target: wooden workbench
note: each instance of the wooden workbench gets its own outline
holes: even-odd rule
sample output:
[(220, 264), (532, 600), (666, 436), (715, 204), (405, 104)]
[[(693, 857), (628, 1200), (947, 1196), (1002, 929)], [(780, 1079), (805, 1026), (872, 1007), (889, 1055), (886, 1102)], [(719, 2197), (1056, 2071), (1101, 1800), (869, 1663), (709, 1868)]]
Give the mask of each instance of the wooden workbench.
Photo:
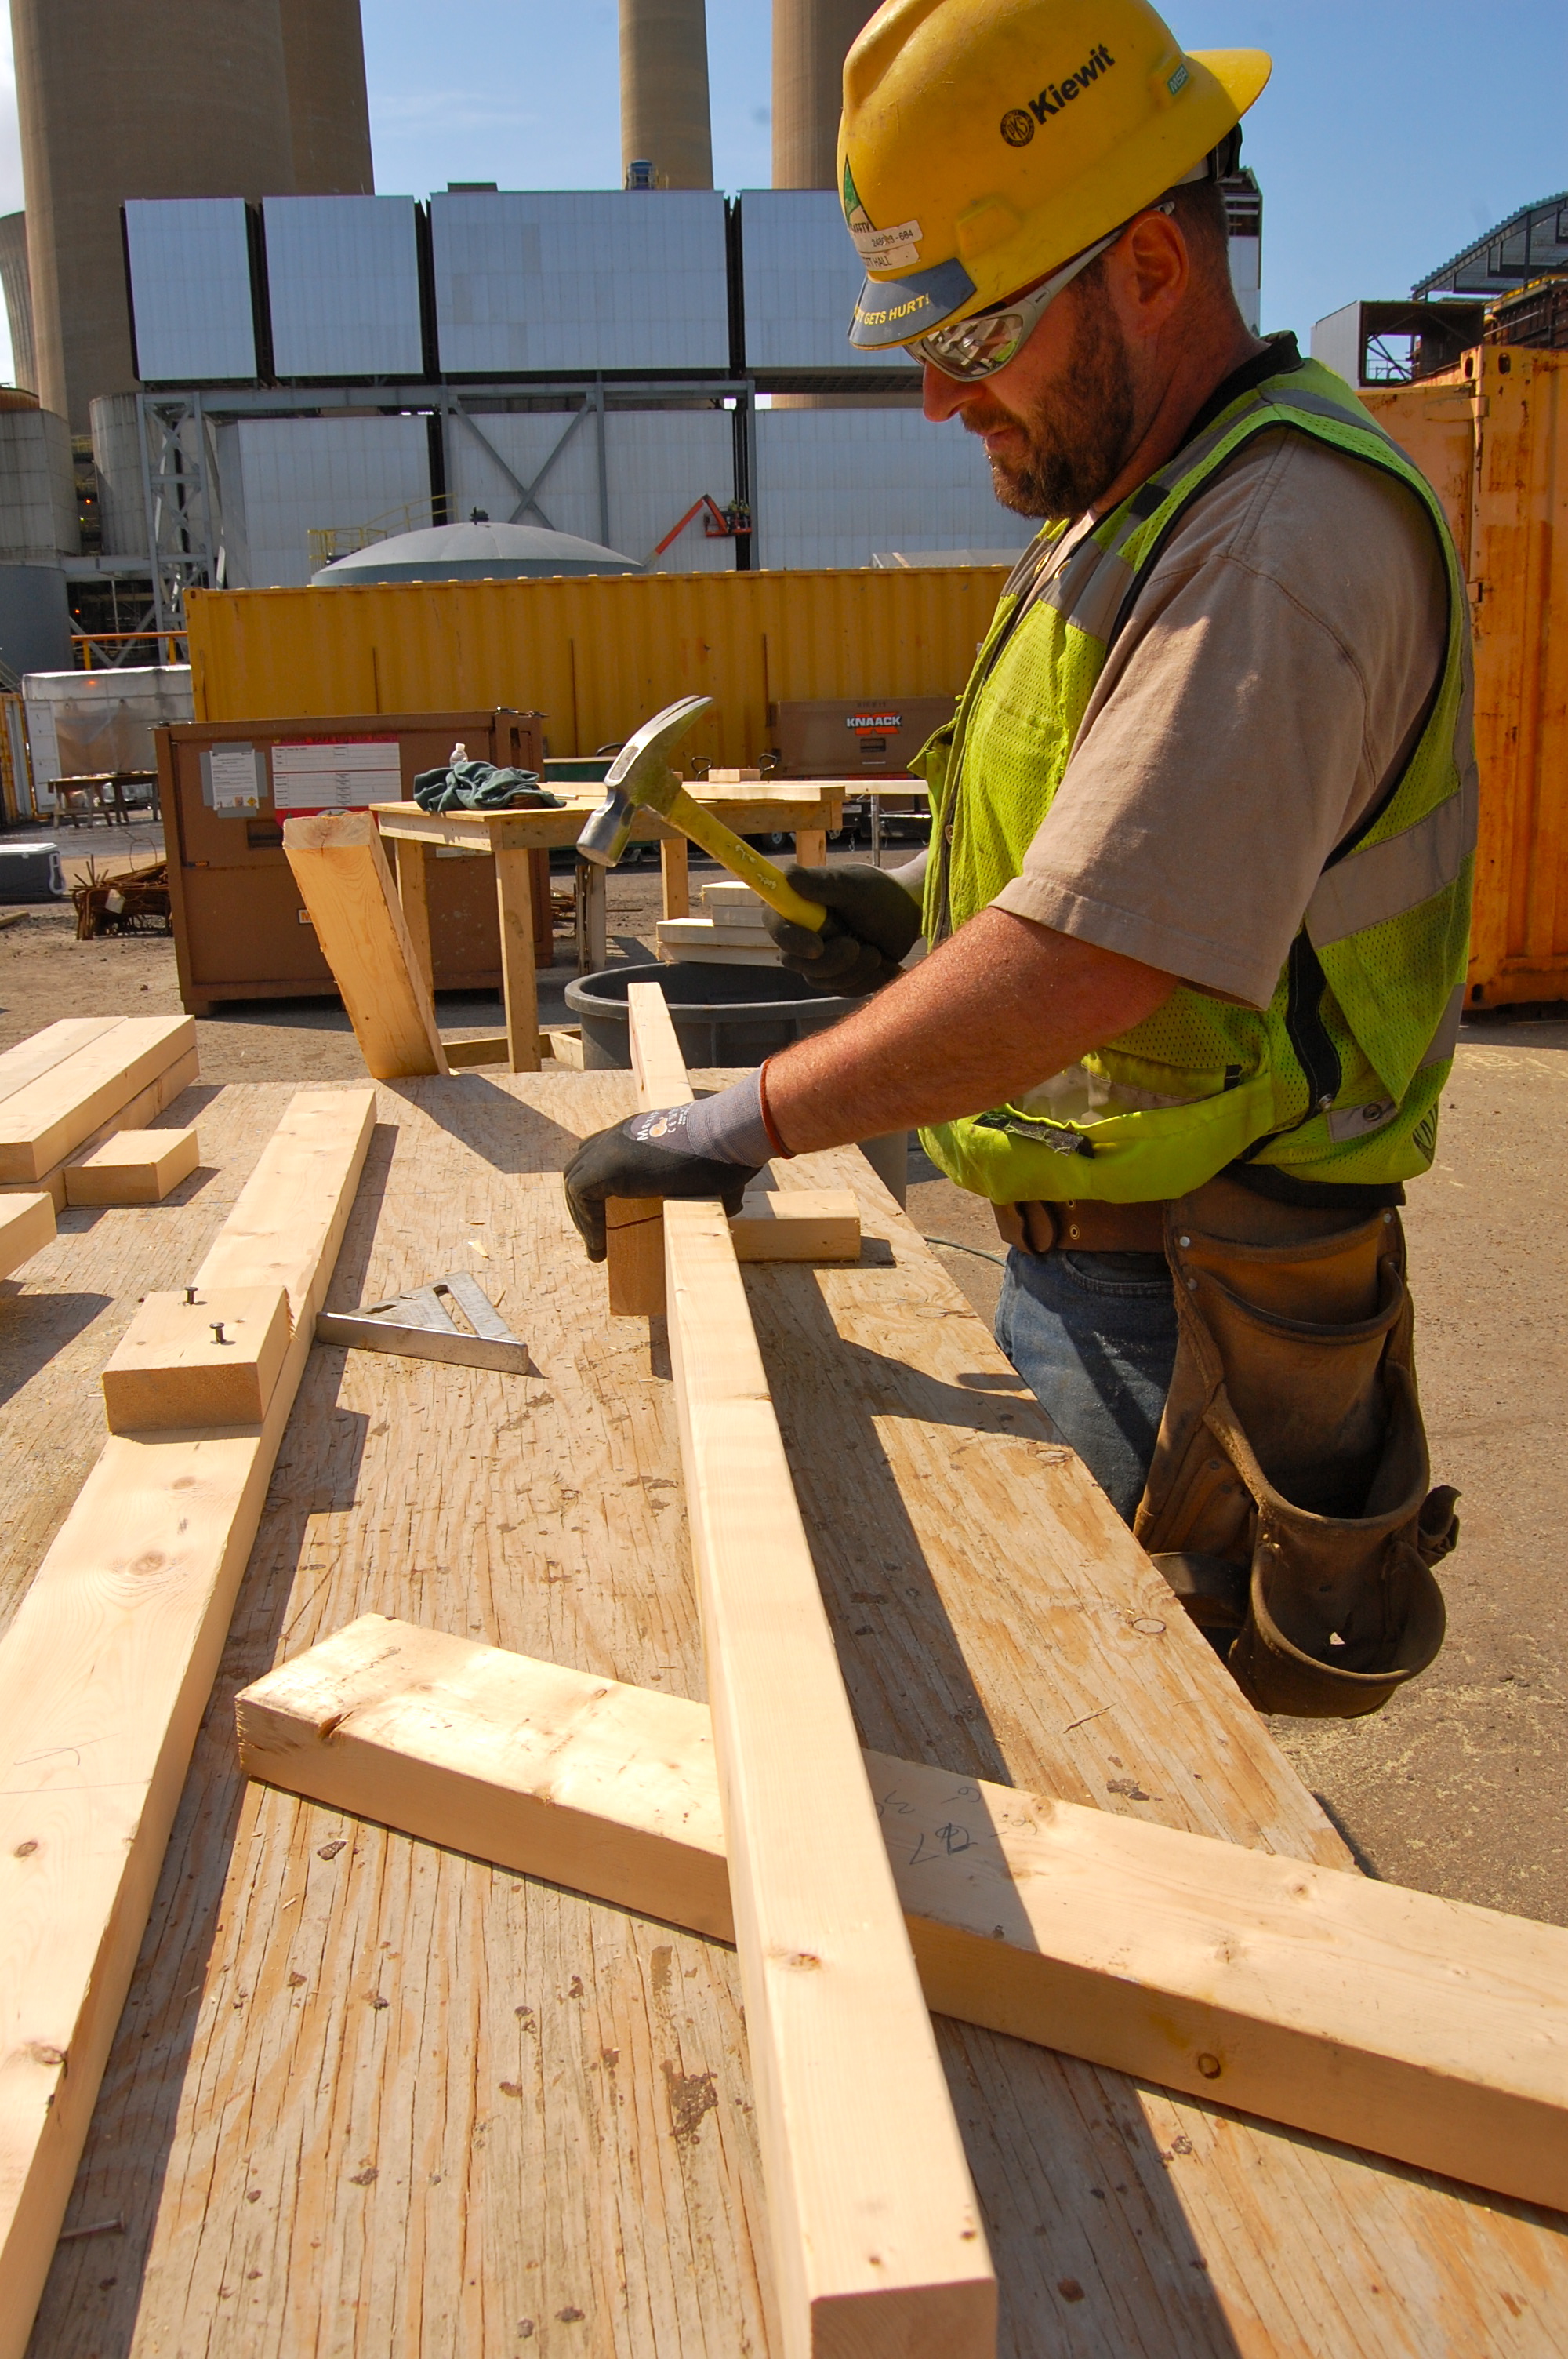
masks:
[[(539, 1071), (536, 978), (531, 916), (528, 853), (575, 846), (588, 818), (605, 799), (602, 787), (574, 788), (559, 809), (427, 813), (410, 801), (371, 806), (382, 837), (396, 845), (398, 894), (427, 984), (432, 978), (427, 862), (431, 852), (444, 849), (490, 853), (495, 864), (508, 1060), (512, 1071)], [(798, 857), (806, 864), (825, 859), (827, 833), (840, 826), (843, 783), (830, 781), (689, 788), (694, 799), (715, 810), (736, 833), (794, 832)], [(634, 819), (630, 841), (661, 843), (665, 881), (664, 917), (687, 915), (687, 838), (650, 812)], [(579, 973), (605, 964), (605, 869), (579, 862)]]
[[(330, 1299), (339, 1309), (466, 1266), (533, 1347), (538, 1380), (318, 1350), (297, 1400), (69, 2212), (70, 2230), (125, 2223), (59, 2246), (30, 2359), (487, 2359), (510, 2352), (678, 2359), (767, 2353), (761, 2200), (734, 1956), (710, 1942), (242, 1783), (234, 1767), (234, 1689), (369, 1609), (692, 1697), (703, 1690), (663, 1324), (606, 1317), (603, 1274), (581, 1259), (553, 1175), (579, 1136), (632, 1108), (631, 1077), (474, 1073), (383, 1087), (378, 1128)], [(746, 1283), (861, 1734), (884, 1749), (1336, 1865), (1341, 1842), (1070, 1456), (1057, 1446), (962, 1298), (856, 1157), (791, 1166), (790, 1185), (854, 1179), (870, 1241), (859, 1268), (752, 1267)], [(945, 2021), (940, 2041), (1000, 2275), (1008, 2359), (1548, 2359), (1568, 2341), (1568, 2223)], [(189, 1092), (165, 1119), (200, 1118), (206, 1169), (160, 1208), (63, 1215), (59, 1240), (0, 1292), (0, 1474), (16, 1517), (0, 1545), (0, 1621), (7, 1616), (100, 1445), (96, 1378), (142, 1292), (178, 1282), (205, 1249), (292, 1093), (281, 1085)]]

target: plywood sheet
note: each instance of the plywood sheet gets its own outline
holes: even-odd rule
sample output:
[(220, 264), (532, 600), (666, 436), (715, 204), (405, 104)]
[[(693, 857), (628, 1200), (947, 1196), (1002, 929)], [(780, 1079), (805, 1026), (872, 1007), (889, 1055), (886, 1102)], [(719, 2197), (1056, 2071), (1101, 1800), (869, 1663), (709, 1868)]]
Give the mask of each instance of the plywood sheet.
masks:
[[(686, 2359), (768, 2351), (757, 2169), (734, 1958), (719, 1946), (242, 1784), (233, 1759), (234, 1689), (371, 1609), (693, 1698), (703, 1694), (665, 1342), (655, 1322), (606, 1318), (602, 1282), (568, 1235), (557, 1173), (579, 1136), (632, 1110), (629, 1077), (468, 1074), (390, 1087), (330, 1303), (344, 1310), (463, 1265), (484, 1283), (544, 1372), (537, 1379), (313, 1352), (200, 1740), (72, 2203), (72, 2225), (124, 2216), (125, 2232), (59, 2247), (31, 2359), (143, 2359), (184, 2349), (208, 2359), (471, 2359), (537, 2349)], [(753, 1267), (745, 1280), (861, 1737), (883, 1750), (1339, 1865), (1344, 1846), (1088, 1484), (1054, 1442), (970, 1310), (857, 1158), (792, 1164), (781, 1184), (857, 1187), (868, 1248), (857, 1268)], [(1564, 2224), (945, 2020), (938, 2036), (1000, 2276), (1008, 2359), (1546, 2359), (1562, 2346), (1568, 2296)], [(81, 1429), (95, 1456), (97, 1375), (138, 1294), (193, 1269), (289, 1092), (231, 1088), (200, 1111), (208, 1178), (186, 1203), (87, 1216), (0, 1296), (0, 1377), (12, 1376), (0, 1455), (24, 1536), (0, 1535), (0, 1612), (70, 1479)], [(62, 1347), (27, 1373), (22, 1309)]]

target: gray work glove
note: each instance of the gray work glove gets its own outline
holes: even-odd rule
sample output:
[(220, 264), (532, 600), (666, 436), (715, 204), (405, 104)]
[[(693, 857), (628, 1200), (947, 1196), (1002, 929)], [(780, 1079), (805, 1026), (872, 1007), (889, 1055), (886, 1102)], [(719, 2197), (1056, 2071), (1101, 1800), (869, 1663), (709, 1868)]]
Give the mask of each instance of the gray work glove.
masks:
[(789, 865), (784, 878), (806, 898), (825, 905), (829, 915), (820, 934), (792, 923), (764, 906), (764, 923), (790, 973), (822, 994), (859, 996), (870, 994), (893, 979), (922, 930), (922, 907), (892, 874), (859, 863), (833, 867)]
[(714, 1096), (690, 1104), (638, 1114), (586, 1139), (563, 1177), (569, 1213), (594, 1263), (607, 1258), (605, 1205), (607, 1199), (718, 1199), (730, 1216), (741, 1210), (744, 1189), (773, 1154), (762, 1116), (759, 1076), (755, 1074)]

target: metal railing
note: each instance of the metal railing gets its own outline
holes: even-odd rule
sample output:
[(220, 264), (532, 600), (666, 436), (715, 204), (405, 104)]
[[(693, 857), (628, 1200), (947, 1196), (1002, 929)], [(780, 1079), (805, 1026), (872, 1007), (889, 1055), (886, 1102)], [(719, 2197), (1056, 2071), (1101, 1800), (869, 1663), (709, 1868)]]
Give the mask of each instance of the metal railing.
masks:
[(308, 528), (308, 538), (311, 566), (317, 568), (403, 533), (448, 522), (446, 495), (435, 495), (428, 498), (407, 503), (362, 524)]
[(71, 633), (71, 640), (79, 669), (120, 669), (130, 661), (133, 649), (145, 647), (152, 650), (147, 659), (154, 663), (182, 664), (188, 661), (188, 634), (183, 630), (167, 628), (120, 632)]

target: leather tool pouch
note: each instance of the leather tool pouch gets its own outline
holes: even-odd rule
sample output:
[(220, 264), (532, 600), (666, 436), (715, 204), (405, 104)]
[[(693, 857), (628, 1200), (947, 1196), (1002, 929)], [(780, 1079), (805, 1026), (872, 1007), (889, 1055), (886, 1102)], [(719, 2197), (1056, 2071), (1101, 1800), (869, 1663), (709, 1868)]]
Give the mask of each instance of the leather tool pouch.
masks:
[[(1222, 1181), (1167, 1207), (1166, 1247), (1175, 1283), (1179, 1339), (1173, 1380), (1135, 1531), (1193, 1616), (1221, 1648), (1240, 1689), (1260, 1711), (1307, 1717), (1354, 1717), (1374, 1712), (1437, 1656), (1445, 1631), (1444, 1602), (1430, 1567), (1457, 1538), (1452, 1489), (1429, 1490), (1429, 1459), (1415, 1383), (1402, 1230), (1397, 1213), (1381, 1212), (1323, 1235), (1324, 1215), (1293, 1215), (1301, 1234), (1278, 1239), (1293, 1216), (1277, 1205), (1236, 1206), (1240, 1190)], [(1211, 1233), (1216, 1211), (1221, 1226), (1274, 1234), (1275, 1242), (1244, 1242)]]

